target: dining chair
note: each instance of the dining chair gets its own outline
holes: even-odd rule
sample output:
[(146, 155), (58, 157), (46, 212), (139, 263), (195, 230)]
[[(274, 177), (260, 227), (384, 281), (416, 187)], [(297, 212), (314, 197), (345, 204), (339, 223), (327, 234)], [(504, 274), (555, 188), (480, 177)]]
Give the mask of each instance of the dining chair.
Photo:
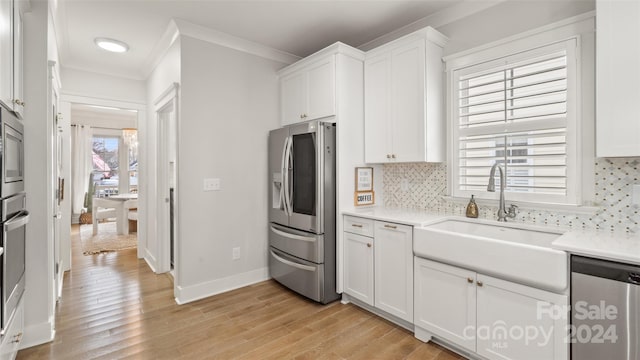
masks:
[(98, 224), (99, 220), (108, 219), (117, 217), (116, 203), (112, 200), (105, 198), (94, 197), (92, 201), (92, 213), (93, 231), (93, 235), (96, 235), (98, 230)]

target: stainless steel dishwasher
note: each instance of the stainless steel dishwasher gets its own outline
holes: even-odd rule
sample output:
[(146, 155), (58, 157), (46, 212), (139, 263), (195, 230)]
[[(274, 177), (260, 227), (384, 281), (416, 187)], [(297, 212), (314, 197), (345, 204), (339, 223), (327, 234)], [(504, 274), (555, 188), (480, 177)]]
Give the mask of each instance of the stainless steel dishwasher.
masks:
[(571, 259), (571, 327), (570, 331), (571, 345), (571, 359), (576, 360), (640, 360), (640, 266), (578, 256), (573, 255)]

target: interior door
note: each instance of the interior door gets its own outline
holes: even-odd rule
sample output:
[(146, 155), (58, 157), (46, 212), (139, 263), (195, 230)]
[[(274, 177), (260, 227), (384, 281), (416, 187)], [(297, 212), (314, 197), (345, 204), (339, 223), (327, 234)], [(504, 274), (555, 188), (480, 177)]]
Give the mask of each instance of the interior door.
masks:
[(59, 124), (60, 118), (58, 111), (58, 96), (56, 88), (52, 86), (52, 105), (51, 109), (54, 122), (53, 127), (53, 135), (52, 144), (54, 148), (52, 153), (54, 157), (53, 168), (54, 172), (53, 176), (54, 182), (53, 216), (54, 236), (54, 284), (55, 298), (59, 299), (61, 295), (63, 279), (63, 272), (61, 268), (61, 264), (62, 210), (61, 204), (64, 197), (64, 181), (63, 177), (62, 144), (62, 134), (63, 130), (61, 125)]

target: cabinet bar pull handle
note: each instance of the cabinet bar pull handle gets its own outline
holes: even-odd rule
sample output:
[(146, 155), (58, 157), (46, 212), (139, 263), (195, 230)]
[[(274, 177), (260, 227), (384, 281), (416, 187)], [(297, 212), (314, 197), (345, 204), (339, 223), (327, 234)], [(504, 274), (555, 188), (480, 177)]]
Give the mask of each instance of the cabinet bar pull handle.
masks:
[(397, 226), (385, 224), (384, 227), (387, 228), (393, 229), (397, 229)]
[(481, 281), (477, 281), (477, 286), (482, 287), (483, 286), (483, 282)]
[(473, 278), (469, 278), (471, 277), (467, 278), (468, 283), (473, 283), (474, 282)]
[(363, 226), (364, 225), (358, 224), (352, 224), (352, 227), (362, 228)]
[(372, 246), (372, 244), (371, 243), (367, 243), (367, 247), (371, 248)]

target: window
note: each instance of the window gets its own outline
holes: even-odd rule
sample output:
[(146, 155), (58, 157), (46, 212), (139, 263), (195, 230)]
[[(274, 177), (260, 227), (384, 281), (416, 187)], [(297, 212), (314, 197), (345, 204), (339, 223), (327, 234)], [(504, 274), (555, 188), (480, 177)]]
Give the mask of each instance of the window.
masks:
[(93, 167), (92, 178), (95, 185), (94, 196), (104, 197), (118, 193), (119, 178), (118, 173), (119, 164), (118, 155), (119, 137), (94, 136), (92, 140), (92, 155)]
[[(554, 203), (577, 204), (579, 191), (577, 147), (576, 102), (576, 39), (554, 44), (452, 71), (452, 153), (453, 163), (452, 172), (453, 196), (467, 197), (473, 194), (481, 198), (493, 198), (497, 196), (486, 191), (491, 167), (497, 162), (504, 168), (506, 176), (505, 190), (511, 200)], [(497, 188), (501, 184), (496, 177)]]

